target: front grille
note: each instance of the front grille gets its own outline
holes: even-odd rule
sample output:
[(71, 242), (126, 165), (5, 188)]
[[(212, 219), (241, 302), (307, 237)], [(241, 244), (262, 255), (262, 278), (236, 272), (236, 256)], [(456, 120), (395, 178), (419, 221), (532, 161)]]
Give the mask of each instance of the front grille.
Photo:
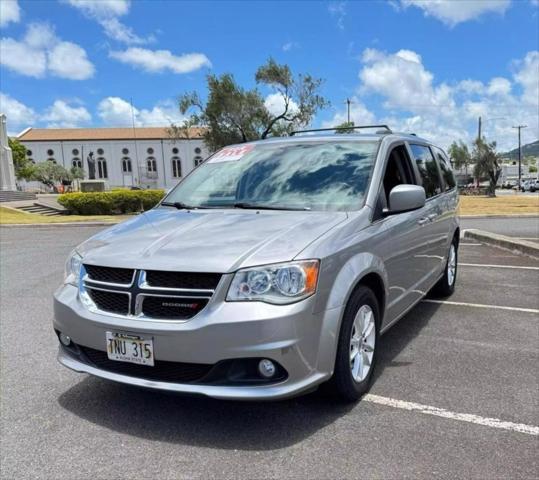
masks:
[(126, 315), (129, 313), (129, 297), (128, 293), (104, 291), (91, 288), (87, 288), (88, 294), (99, 310)]
[(133, 269), (107, 267), (90, 265), (84, 265), (89, 278), (89, 279), (103, 282), (130, 285), (132, 282), (134, 273)]
[(149, 286), (156, 287), (191, 289), (199, 289), (214, 290), (217, 286), (221, 278), (221, 274), (213, 273), (172, 272), (168, 271), (156, 271), (150, 270), (146, 272), (146, 281)]
[(107, 353), (103, 351), (97, 350), (87, 347), (79, 346), (80, 349), (93, 366), (102, 370), (145, 379), (158, 381), (180, 383), (187, 383), (194, 382), (201, 379), (212, 369), (213, 365), (174, 362), (155, 360), (155, 364), (153, 367), (116, 361), (108, 359)]
[(148, 317), (160, 319), (175, 319), (179, 320), (191, 318), (204, 308), (208, 301), (207, 299), (199, 298), (180, 298), (168, 296), (145, 296), (142, 305), (142, 313)]

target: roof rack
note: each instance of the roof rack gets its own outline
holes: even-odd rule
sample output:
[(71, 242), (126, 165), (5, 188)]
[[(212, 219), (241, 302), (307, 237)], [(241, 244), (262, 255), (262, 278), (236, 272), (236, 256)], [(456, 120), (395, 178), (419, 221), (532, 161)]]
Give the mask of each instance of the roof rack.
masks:
[(326, 128), (314, 129), (304, 130), (292, 131), (289, 136), (293, 136), (296, 134), (328, 131), (347, 130), (363, 129), (374, 128), (381, 128), (385, 129), (387, 134), (393, 133), (392, 131), (387, 125), (383, 124), (377, 125), (363, 125), (359, 126), (341, 127)]

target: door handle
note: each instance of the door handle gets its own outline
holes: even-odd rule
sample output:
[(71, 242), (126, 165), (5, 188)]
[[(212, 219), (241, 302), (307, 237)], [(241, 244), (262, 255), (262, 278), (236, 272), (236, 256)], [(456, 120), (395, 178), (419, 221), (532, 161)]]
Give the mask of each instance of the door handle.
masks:
[(434, 221), (438, 215), (439, 214), (434, 213), (433, 214), (429, 214), (427, 217), (430, 221)]
[(417, 224), (421, 226), (426, 224), (431, 221), (430, 220), (428, 217), (423, 217), (419, 219), (418, 218)]

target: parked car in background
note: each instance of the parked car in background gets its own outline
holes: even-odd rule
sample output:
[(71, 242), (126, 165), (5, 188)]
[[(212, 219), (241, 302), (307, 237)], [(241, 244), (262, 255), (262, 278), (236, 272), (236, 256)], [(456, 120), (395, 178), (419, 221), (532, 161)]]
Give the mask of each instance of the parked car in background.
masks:
[(528, 179), (523, 182), (522, 190), (524, 191), (535, 192), (536, 190), (537, 180), (535, 179)]
[(442, 296), (451, 295), (455, 287), (459, 241), (458, 194), (449, 159), (441, 149), (418, 136), (394, 133), (384, 125), (381, 129), (377, 134), (334, 134), (306, 131), (287, 138), (277, 138), (227, 147), (214, 154), (176, 186), (155, 209), (101, 232), (76, 247), (67, 260), (65, 282), (54, 295), (54, 327), (59, 339), (59, 362), (73, 370), (132, 385), (227, 399), (280, 399), (304, 393), (324, 384), (342, 399), (356, 400), (369, 389), (380, 348), (380, 337), (433, 288)]

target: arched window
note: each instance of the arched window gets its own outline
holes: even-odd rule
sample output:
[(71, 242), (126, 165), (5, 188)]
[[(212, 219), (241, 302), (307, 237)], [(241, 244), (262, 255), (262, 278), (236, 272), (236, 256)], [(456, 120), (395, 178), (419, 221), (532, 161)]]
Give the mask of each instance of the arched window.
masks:
[(153, 157), (148, 157), (147, 160), (147, 171), (149, 172), (156, 173), (157, 171), (157, 163), (155, 158)]
[(98, 178), (104, 178), (104, 179), (108, 178), (107, 163), (105, 158), (101, 157), (100, 156), (97, 160), (97, 170)]
[(122, 169), (123, 173), (132, 173), (132, 163), (130, 158), (128, 157), (124, 157), (122, 160)]
[(82, 164), (82, 160), (78, 158), (73, 158), (72, 161), (72, 166), (75, 167), (79, 168), (83, 168)]
[(172, 163), (172, 174), (174, 178), (179, 178), (182, 176), (181, 165), (181, 161), (179, 157), (172, 157), (171, 161)]
[(55, 164), (57, 163), (55, 159), (53, 158), (49, 158), (46, 160)]
[(199, 166), (204, 160), (203, 158), (199, 156), (195, 156), (194, 159), (194, 163), (195, 167)]

